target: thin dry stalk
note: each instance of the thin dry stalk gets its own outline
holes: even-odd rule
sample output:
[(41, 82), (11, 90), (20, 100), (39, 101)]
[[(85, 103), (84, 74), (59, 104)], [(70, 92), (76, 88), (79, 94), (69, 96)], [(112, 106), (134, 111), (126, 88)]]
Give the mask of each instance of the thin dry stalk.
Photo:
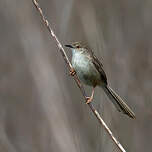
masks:
[[(64, 59), (64, 60), (66, 63), (69, 69), (69, 70), (73, 69), (72, 65), (69, 60), (62, 45), (55, 34), (50, 25), (50, 24), (44, 15), (40, 6), (37, 0), (33, 0), (33, 2), (36, 8), (40, 14), (41, 17), (43, 21), (49, 32), (54, 39)], [(90, 102), (88, 105), (98, 120), (99, 122), (104, 128), (110, 136), (111, 138), (114, 142), (120, 151), (125, 152), (126, 152), (126, 151), (116, 138), (115, 138), (113, 134), (106, 124), (101, 117), (99, 113)], [(85, 99), (86, 102), (87, 100), (87, 96), (85, 92), (84, 88), (79, 79), (77, 75), (75, 74), (73, 77), (76, 83), (80, 89), (80, 90), (82, 94)]]

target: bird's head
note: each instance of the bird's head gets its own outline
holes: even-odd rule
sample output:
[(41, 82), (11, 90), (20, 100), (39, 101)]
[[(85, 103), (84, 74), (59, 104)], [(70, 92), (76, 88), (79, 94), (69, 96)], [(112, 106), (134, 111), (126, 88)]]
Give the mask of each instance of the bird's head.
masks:
[(74, 42), (74, 43), (67, 45), (64, 46), (71, 48), (72, 51), (75, 52), (79, 52), (77, 51), (82, 52), (86, 51), (85, 50), (85, 46), (80, 42)]

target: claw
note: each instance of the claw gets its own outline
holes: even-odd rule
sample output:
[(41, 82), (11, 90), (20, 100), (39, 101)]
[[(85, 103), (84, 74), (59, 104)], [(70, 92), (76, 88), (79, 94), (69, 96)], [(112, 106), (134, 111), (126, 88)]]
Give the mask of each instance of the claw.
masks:
[(87, 104), (91, 103), (93, 99), (92, 95), (91, 97), (86, 97), (87, 100), (86, 103)]
[(73, 76), (77, 73), (76, 72), (73, 67), (72, 69), (71, 67), (70, 71), (70, 75)]

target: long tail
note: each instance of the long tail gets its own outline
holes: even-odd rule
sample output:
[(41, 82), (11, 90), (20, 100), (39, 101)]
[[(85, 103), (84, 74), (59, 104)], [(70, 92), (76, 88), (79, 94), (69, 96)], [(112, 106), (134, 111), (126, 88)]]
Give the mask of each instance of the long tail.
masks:
[(102, 87), (104, 91), (111, 100), (119, 112), (122, 112), (130, 117), (134, 119), (135, 118), (135, 114), (134, 113), (129, 107), (116, 93), (108, 86), (102, 86)]

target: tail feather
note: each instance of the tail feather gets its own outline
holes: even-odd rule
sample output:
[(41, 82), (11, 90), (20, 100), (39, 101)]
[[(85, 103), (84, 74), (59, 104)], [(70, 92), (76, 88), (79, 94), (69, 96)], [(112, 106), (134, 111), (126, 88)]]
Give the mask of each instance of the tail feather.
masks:
[(104, 91), (111, 100), (119, 112), (123, 112), (123, 113), (128, 115), (130, 117), (134, 119), (135, 118), (135, 114), (134, 113), (129, 107), (116, 93), (108, 86), (103, 86), (105, 87), (102, 87)]

